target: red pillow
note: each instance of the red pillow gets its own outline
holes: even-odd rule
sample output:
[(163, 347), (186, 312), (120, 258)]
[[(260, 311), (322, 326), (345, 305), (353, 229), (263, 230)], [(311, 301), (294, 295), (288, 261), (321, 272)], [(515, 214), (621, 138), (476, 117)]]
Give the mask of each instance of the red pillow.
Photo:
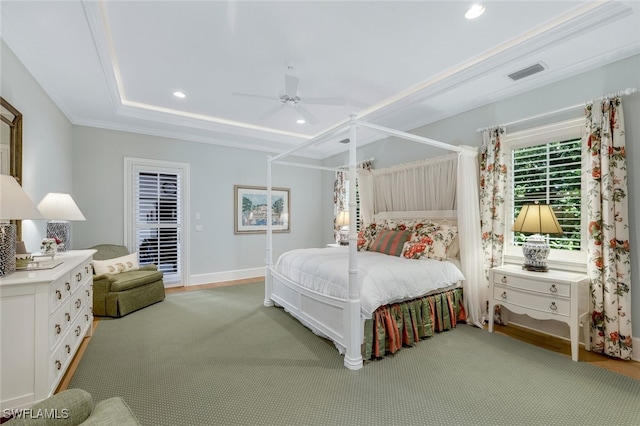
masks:
[(409, 230), (384, 230), (379, 232), (374, 241), (370, 246), (368, 250), (396, 256), (401, 256), (403, 248), (405, 242), (409, 240), (413, 232)]

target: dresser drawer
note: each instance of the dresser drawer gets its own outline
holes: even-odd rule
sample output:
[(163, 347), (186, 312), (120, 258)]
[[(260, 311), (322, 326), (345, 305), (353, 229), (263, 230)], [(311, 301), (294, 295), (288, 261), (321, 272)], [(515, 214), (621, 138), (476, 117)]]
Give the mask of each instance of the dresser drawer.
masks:
[(511, 288), (534, 292), (544, 294), (571, 298), (571, 288), (570, 283), (548, 280), (536, 280), (529, 278), (524, 278), (501, 273), (494, 273), (494, 284)]
[(50, 350), (56, 346), (60, 340), (64, 337), (66, 332), (69, 327), (74, 316), (71, 313), (71, 309), (67, 300), (64, 305), (49, 319), (49, 348)]
[(570, 316), (571, 311), (570, 300), (565, 298), (532, 293), (515, 288), (511, 288), (504, 286), (495, 285), (493, 289), (493, 299), (506, 305), (512, 305), (521, 307), (526, 309), (565, 316)]
[(71, 290), (71, 285), (68, 274), (65, 275), (54, 281), (50, 284), (49, 289), (49, 296), (51, 311), (57, 310), (57, 307), (65, 301), (69, 295)]
[(73, 269), (70, 274), (71, 287), (71, 293), (75, 292), (77, 288), (83, 285), (88, 279), (92, 277), (92, 269), (90, 261), (85, 261)]

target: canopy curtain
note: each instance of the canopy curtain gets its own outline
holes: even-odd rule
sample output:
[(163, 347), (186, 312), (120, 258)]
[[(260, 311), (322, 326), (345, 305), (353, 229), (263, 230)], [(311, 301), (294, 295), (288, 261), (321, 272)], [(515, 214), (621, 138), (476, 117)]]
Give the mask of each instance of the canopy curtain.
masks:
[(445, 210), (456, 210), (456, 187), (458, 154), (451, 154), (418, 162), (405, 164), (384, 169), (372, 170), (373, 180), (374, 201), (373, 206), (375, 212), (396, 211)]
[[(504, 205), (507, 188), (507, 159), (501, 143), (502, 139), (506, 137), (506, 129), (501, 126), (484, 130), (482, 137), (483, 141), (480, 154), (480, 202), (482, 251), (484, 256), (483, 265), (483, 280), (481, 296), (488, 304), (489, 269), (502, 264), (505, 226), (505, 213)], [(498, 316), (497, 322), (501, 324), (500, 315), (500, 306), (496, 306), (497, 312), (486, 314)]]
[(586, 163), (587, 231), (587, 269), (591, 284), (591, 300), (593, 309), (591, 319), (591, 347), (593, 351), (623, 359), (631, 359), (632, 349), (630, 275), (631, 269), (630, 258), (627, 185), (627, 173), (625, 153), (625, 134), (622, 104), (619, 97), (595, 102), (585, 107), (585, 131), (583, 137), (583, 157)]
[(483, 319), (481, 315), (486, 304), (482, 291), (482, 253), (480, 225), (480, 215), (478, 189), (478, 171), (477, 148), (467, 147), (460, 153), (441, 156), (423, 161), (395, 166), (390, 168), (374, 170), (369, 173), (359, 173), (361, 193), (361, 206), (365, 197), (363, 187), (370, 188), (373, 195), (373, 212), (394, 211), (445, 210), (458, 210), (458, 233), (466, 238), (460, 238), (461, 269), (466, 279), (463, 283), (465, 309), (467, 313), (467, 321), (481, 327)]

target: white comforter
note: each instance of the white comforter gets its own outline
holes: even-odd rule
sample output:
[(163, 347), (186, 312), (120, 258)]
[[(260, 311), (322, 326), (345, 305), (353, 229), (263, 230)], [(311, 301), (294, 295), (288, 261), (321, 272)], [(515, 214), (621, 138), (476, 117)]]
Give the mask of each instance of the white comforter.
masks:
[[(410, 300), (435, 291), (458, 285), (460, 281), (465, 279), (459, 268), (452, 261), (424, 260), (407, 259), (369, 251), (359, 251), (357, 255), (358, 265), (358, 281), (360, 289), (361, 310), (365, 318), (371, 318), (372, 313), (380, 306), (404, 300)], [(348, 299), (348, 249), (344, 248), (327, 248), (297, 249), (285, 253), (277, 260), (275, 271), (304, 287), (320, 293), (344, 299)]]

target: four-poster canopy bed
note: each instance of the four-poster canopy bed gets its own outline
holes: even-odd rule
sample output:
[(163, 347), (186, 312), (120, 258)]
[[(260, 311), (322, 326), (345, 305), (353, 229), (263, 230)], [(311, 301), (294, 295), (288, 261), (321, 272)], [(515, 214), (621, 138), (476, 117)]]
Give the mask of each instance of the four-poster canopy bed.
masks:
[[(355, 215), (349, 215), (349, 248), (330, 248), (293, 250), (282, 255), (274, 267), (273, 259), (271, 210), (267, 208), (267, 244), (264, 306), (280, 306), (316, 333), (333, 341), (340, 352), (344, 354), (344, 366), (354, 370), (363, 366), (363, 352), (370, 356), (370, 347), (365, 349), (365, 324), (386, 320), (376, 315), (392, 303), (417, 300), (418, 305), (395, 307), (398, 320), (406, 322), (411, 317), (434, 316), (434, 306), (442, 304), (435, 319), (440, 329), (444, 322), (450, 325), (466, 315), (466, 321), (481, 327), (484, 311), (482, 307), (483, 294), (480, 219), (478, 195), (477, 150), (471, 147), (456, 146), (358, 120), (353, 115), (348, 122), (279, 155), (267, 157), (267, 205), (271, 205), (271, 172), (273, 163), (337, 171), (336, 168), (305, 165), (281, 160), (297, 151), (326, 140), (349, 125), (349, 163), (348, 180), (356, 181), (356, 149), (357, 127), (368, 128), (378, 132), (456, 152), (458, 156), (457, 167), (456, 210), (440, 211), (376, 212), (374, 220), (383, 222), (389, 220), (410, 220), (414, 223), (434, 224), (444, 222), (456, 228), (459, 236), (459, 260), (410, 260), (379, 253), (358, 251)], [(414, 325), (415, 336), (398, 336), (394, 339), (411, 342), (430, 333), (425, 324)], [(349, 193), (349, 207), (351, 211), (357, 210), (355, 190)], [(378, 344), (386, 345), (373, 337), (374, 353)], [(398, 293), (391, 293), (391, 286), (398, 286)], [(462, 287), (464, 294), (463, 303), (460, 291), (455, 287)], [(311, 266), (312, 270), (303, 270), (301, 265)], [(435, 276), (430, 282), (425, 278), (429, 275)], [(422, 269), (430, 269), (428, 274), (421, 272)], [(399, 344), (392, 338), (391, 346)], [(365, 269), (360, 270), (359, 260)]]

